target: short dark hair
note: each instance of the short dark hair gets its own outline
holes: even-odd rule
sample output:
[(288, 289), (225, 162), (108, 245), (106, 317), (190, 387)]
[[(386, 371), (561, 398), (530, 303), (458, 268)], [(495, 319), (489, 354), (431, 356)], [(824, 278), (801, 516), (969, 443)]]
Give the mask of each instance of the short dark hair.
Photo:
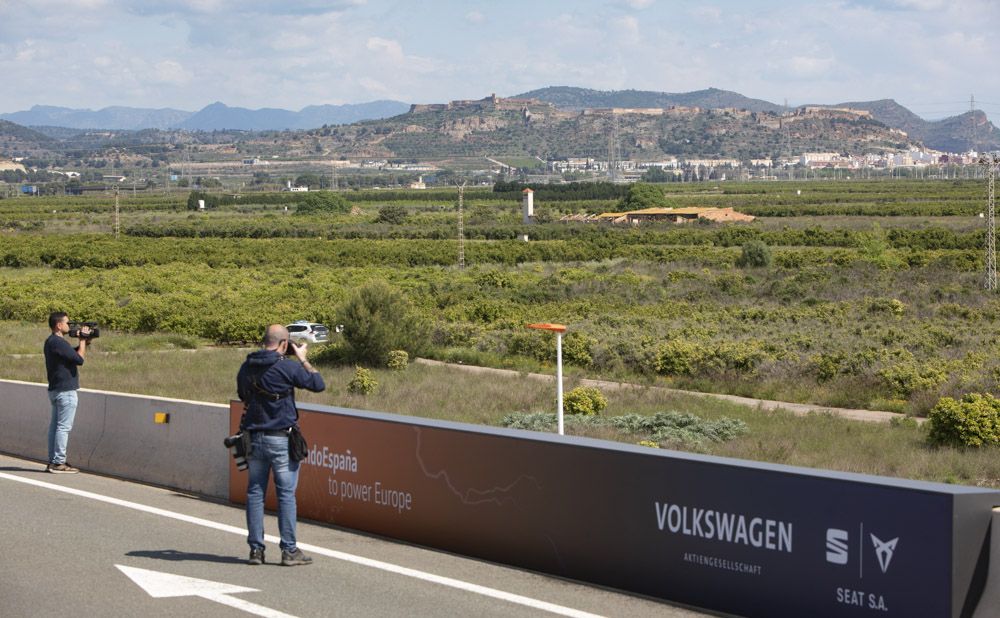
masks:
[(68, 317), (68, 313), (60, 311), (58, 312), (52, 312), (49, 317), (48, 321), (50, 330), (55, 328), (63, 319)]

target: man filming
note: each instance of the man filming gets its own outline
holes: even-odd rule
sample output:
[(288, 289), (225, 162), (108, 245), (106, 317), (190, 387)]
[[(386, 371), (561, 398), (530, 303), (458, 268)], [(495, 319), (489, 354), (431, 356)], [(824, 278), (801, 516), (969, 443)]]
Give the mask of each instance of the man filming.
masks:
[[(321, 392), (326, 388), (323, 379), (306, 358), (307, 346), (291, 344), (287, 328), (279, 324), (271, 324), (267, 329), (262, 342), (262, 349), (249, 354), (237, 374), (238, 393), (246, 408), (239, 428), (250, 435), (250, 448), (246, 458), (249, 466), (246, 513), (250, 551), (248, 565), (259, 565), (265, 563), (263, 521), (264, 503), (269, 476), (273, 472), (278, 504), (278, 523), (282, 553), (281, 564), (285, 566), (307, 565), (313, 560), (296, 547), (296, 491), (300, 462), (291, 459), (289, 453), (290, 429), (296, 426), (298, 417), (294, 396), (294, 388), (304, 388), (313, 392)], [(290, 345), (296, 360), (285, 357)]]
[(43, 347), (48, 381), (48, 394), (51, 405), (51, 418), (48, 433), (48, 459), (47, 472), (57, 474), (70, 474), (80, 472), (77, 468), (71, 466), (66, 463), (66, 456), (69, 434), (73, 426), (78, 400), (77, 391), (79, 387), (78, 367), (84, 363), (90, 330), (89, 326), (84, 325), (79, 332), (79, 345), (75, 348), (65, 339), (70, 330), (68, 314), (64, 312), (52, 312), (49, 317), (50, 336), (46, 340)]

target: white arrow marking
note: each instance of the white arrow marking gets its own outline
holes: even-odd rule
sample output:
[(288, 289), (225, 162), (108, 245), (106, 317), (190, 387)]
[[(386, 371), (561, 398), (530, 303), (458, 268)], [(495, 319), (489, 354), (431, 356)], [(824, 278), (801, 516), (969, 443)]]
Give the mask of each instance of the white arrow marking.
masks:
[(259, 591), (256, 589), (138, 568), (119, 565), (114, 565), (153, 598), (196, 596), (265, 618), (295, 618), (294, 616), (240, 599), (227, 596), (231, 594)]
[[(437, 575), (389, 563), (305, 543), (296, 544), (305, 551), (437, 584), (573, 618), (601, 618), (600, 616), (590, 613), (452, 578)], [(244, 538), (248, 535), (246, 529), (155, 507), (34, 479), (0, 472), (0, 478), (93, 500), (237, 535)], [(265, 540), (277, 544), (280, 539), (272, 535), (265, 535)], [(236, 598), (229, 601), (236, 602)]]

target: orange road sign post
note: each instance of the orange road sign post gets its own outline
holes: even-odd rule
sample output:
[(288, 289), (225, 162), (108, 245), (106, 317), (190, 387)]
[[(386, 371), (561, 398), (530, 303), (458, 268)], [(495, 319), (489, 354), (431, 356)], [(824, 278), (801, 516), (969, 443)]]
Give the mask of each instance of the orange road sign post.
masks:
[(551, 331), (556, 333), (557, 345), (557, 373), (556, 377), (557, 387), (557, 417), (558, 431), (559, 435), (564, 435), (563, 391), (561, 341), (562, 335), (566, 330), (566, 326), (561, 324), (545, 323), (526, 324), (526, 328)]

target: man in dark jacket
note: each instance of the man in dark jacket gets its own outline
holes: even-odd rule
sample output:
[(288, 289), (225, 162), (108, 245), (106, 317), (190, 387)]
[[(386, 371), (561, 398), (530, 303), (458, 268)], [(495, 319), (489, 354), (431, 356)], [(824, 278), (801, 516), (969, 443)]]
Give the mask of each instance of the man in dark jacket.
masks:
[(78, 469), (66, 463), (66, 456), (69, 434), (73, 426), (78, 400), (77, 391), (79, 387), (78, 367), (84, 363), (86, 352), (89, 327), (85, 326), (81, 329), (81, 337), (78, 347), (74, 348), (65, 338), (70, 331), (68, 315), (64, 312), (52, 312), (49, 317), (50, 336), (46, 340), (43, 347), (48, 383), (48, 395), (51, 406), (51, 415), (48, 436), (48, 461), (47, 472), (61, 474), (78, 473)]
[[(262, 342), (262, 349), (248, 355), (237, 376), (238, 393), (246, 408), (241, 423), (241, 430), (250, 436), (250, 448), (247, 458), (249, 469), (246, 513), (250, 551), (248, 564), (259, 565), (265, 562), (263, 524), (264, 502), (269, 476), (273, 472), (279, 510), (278, 521), (282, 554), (281, 564), (287, 566), (306, 565), (313, 560), (296, 547), (296, 489), (300, 463), (289, 458), (289, 430), (297, 424), (298, 416), (294, 396), (294, 388), (303, 388), (315, 392), (324, 391), (325, 385), (322, 378), (306, 359), (307, 346), (291, 344), (287, 329), (278, 323), (269, 325)], [(289, 344), (293, 346), (295, 360), (285, 357)]]

